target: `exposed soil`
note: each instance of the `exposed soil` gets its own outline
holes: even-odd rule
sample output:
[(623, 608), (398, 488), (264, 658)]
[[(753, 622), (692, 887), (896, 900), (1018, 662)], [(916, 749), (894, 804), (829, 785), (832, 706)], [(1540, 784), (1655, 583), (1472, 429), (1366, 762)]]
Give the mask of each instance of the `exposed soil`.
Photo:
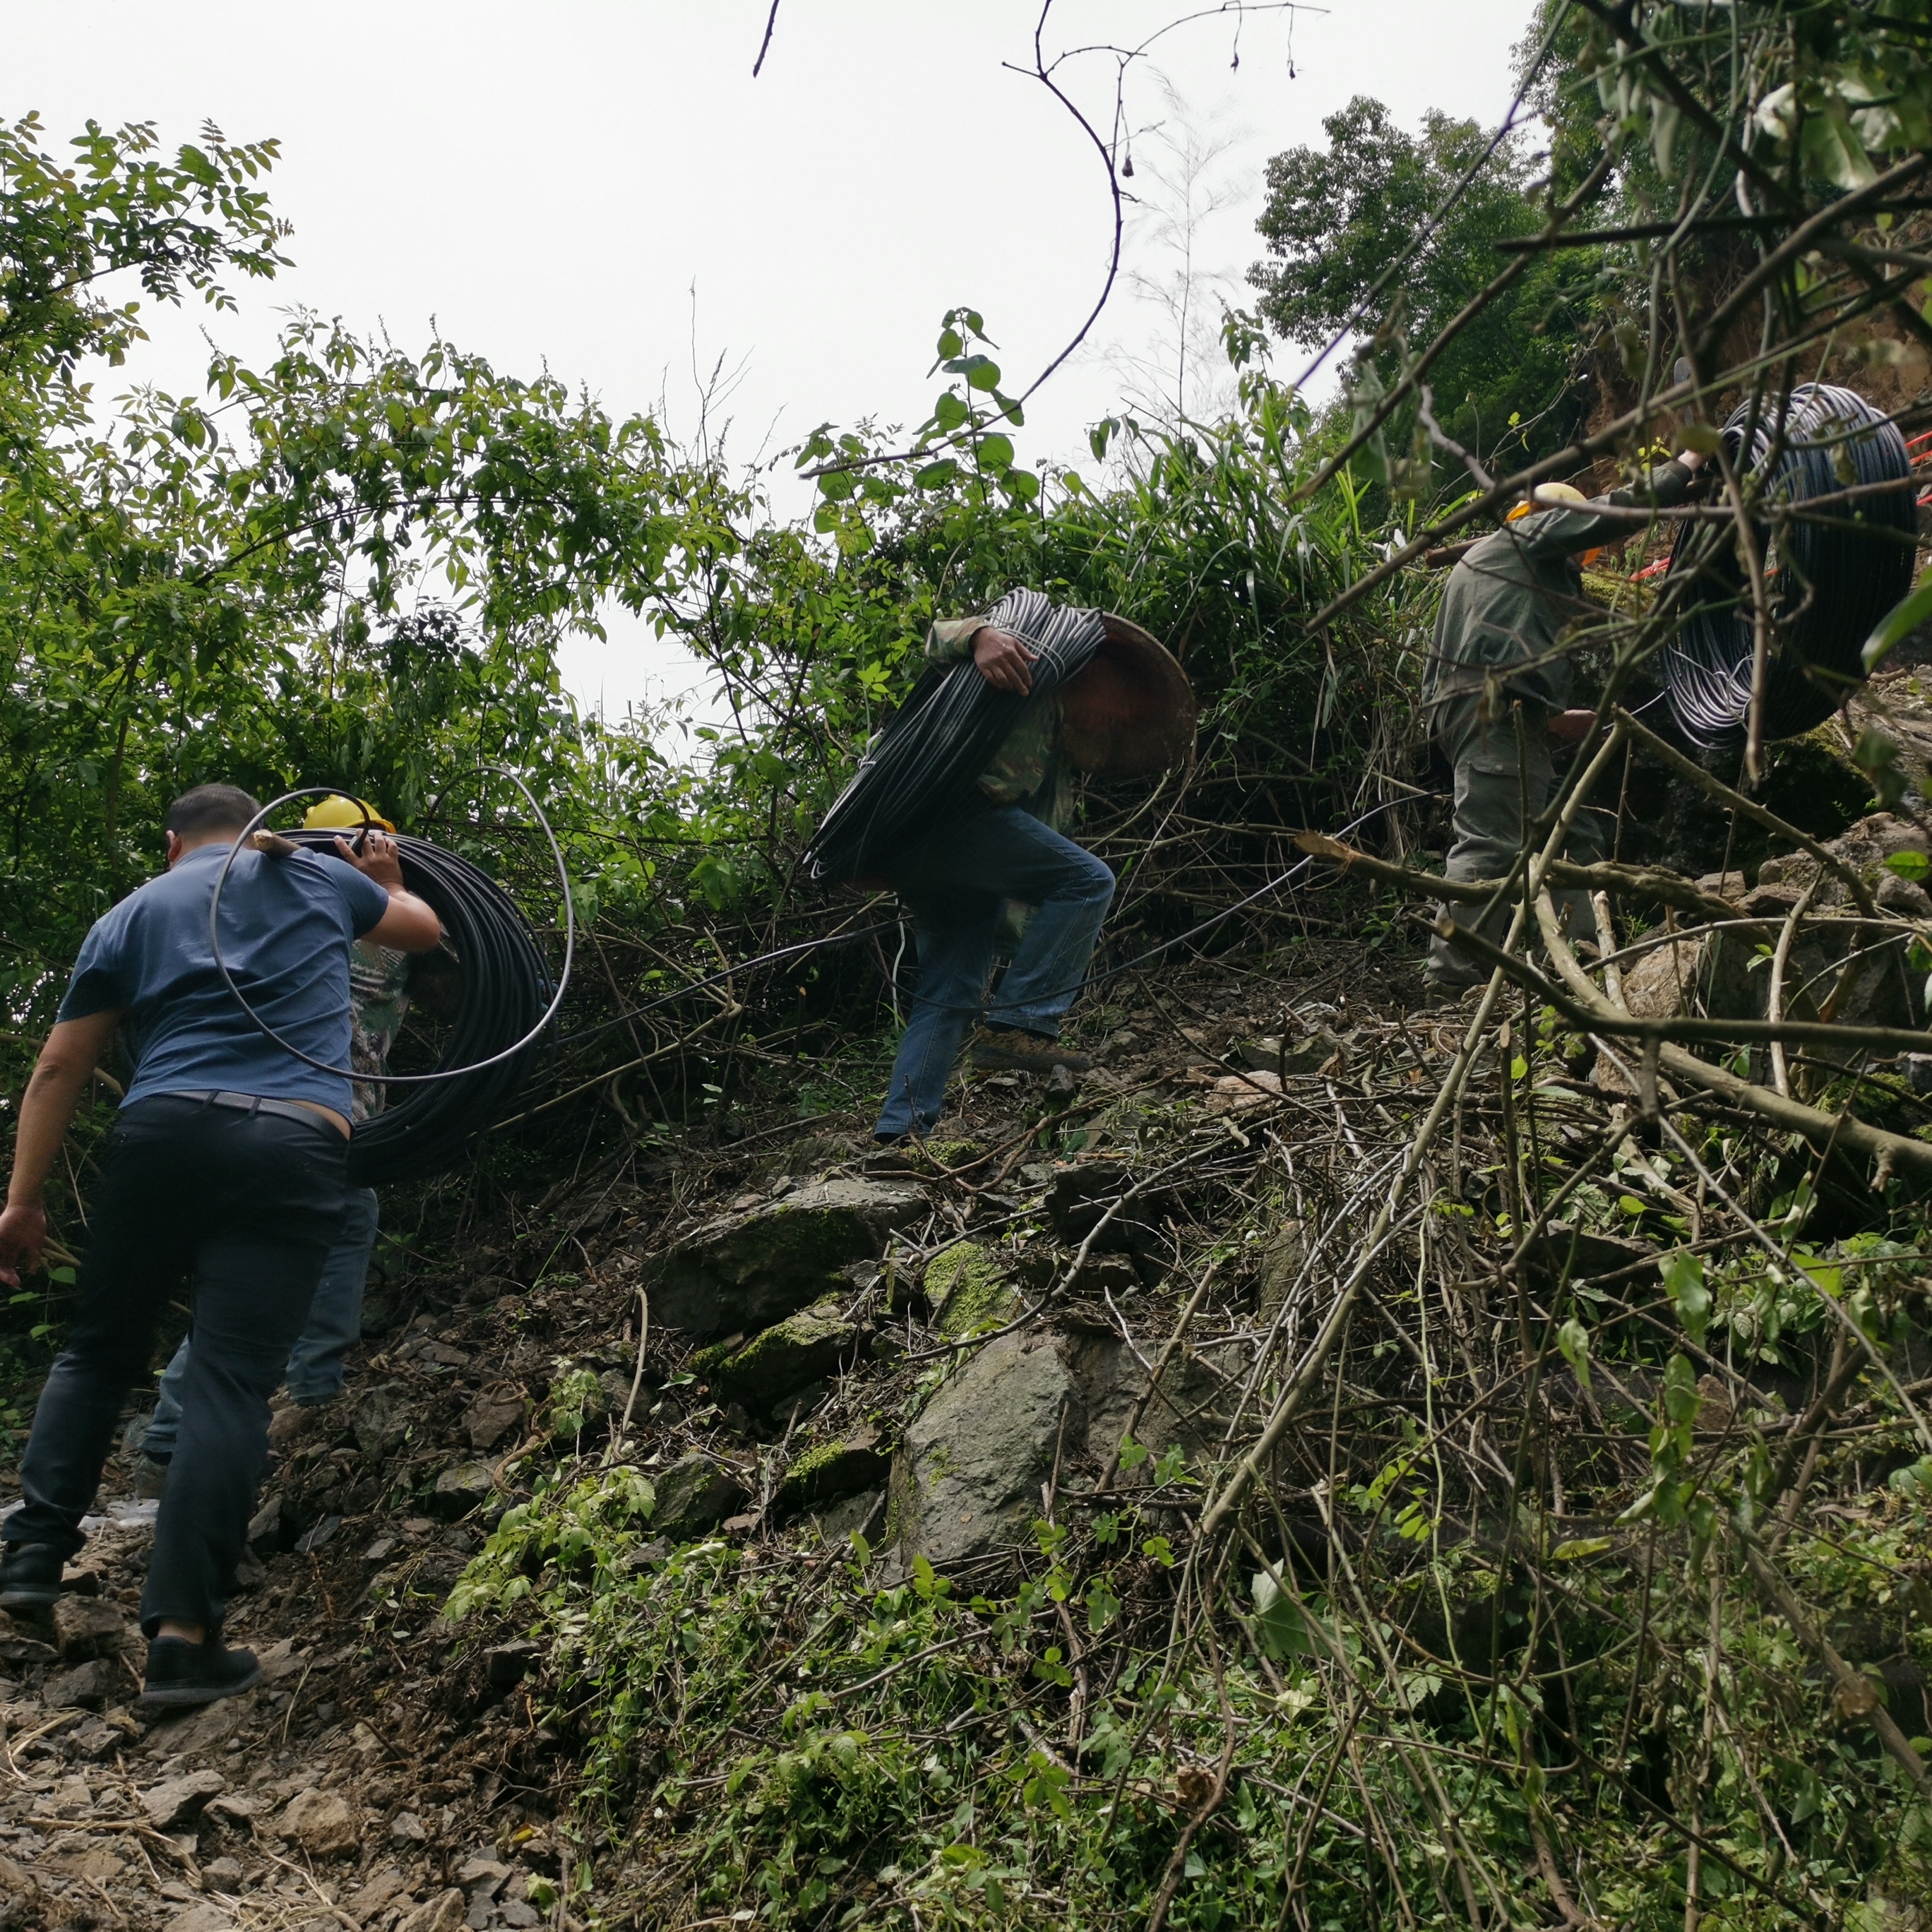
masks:
[[(856, 1114), (794, 1128), (781, 1116), (734, 1147), (670, 1156), (638, 1153), (590, 1186), (558, 1184), (490, 1220), (481, 1238), (437, 1252), (427, 1232), (371, 1308), (392, 1324), (355, 1352), (347, 1395), (322, 1410), (280, 1409), (272, 1430), (272, 1458), (226, 1634), (261, 1655), (265, 1679), (251, 1694), (149, 1726), (132, 1714), (143, 1648), (134, 1622), (154, 1505), (136, 1504), (127, 1449), (110, 1462), (89, 1544), (68, 1570), (73, 1592), (50, 1616), (0, 1619), (0, 1712), (6, 1781), (0, 1797), (0, 1928), (420, 1932), (578, 1922), (539, 1881), (566, 1879), (568, 1753), (539, 1721), (526, 1677), (534, 1646), (461, 1639), (441, 1618), (446, 1596), (505, 1505), (544, 1467), (604, 1450), (638, 1384), (622, 1457), (652, 1472), (701, 1446), (745, 1468), (752, 1501), (722, 1531), (736, 1539), (812, 1544), (882, 1514), (882, 1498), (865, 1493), (784, 1523), (772, 1502), (789, 1450), (878, 1402), (895, 1372), (889, 1351), (766, 1417), (712, 1400), (703, 1381), (675, 1383), (689, 1340), (659, 1327), (638, 1355), (638, 1289), (649, 1256), (710, 1214), (759, 1202), (810, 1175), (860, 1171), (871, 1147)], [(1201, 1092), (1238, 1040), (1282, 1030), (1291, 990), (1282, 975), (1220, 963), (1127, 985), (1083, 1022), (1100, 1063), (1078, 1095), (1077, 1118), (1110, 1100)], [(964, 1183), (934, 1180), (928, 1246), (1041, 1192), (1040, 1124), (1074, 1101), (1032, 1078), (1004, 1075), (967, 1088), (956, 1133), (978, 1164)], [(1336, 1030), (1406, 1001), (1410, 968), (1396, 957), (1329, 945), (1297, 951), (1289, 1031), (1307, 1032), (1311, 1012)], [(554, 1384), (573, 1370), (596, 1378), (578, 1438), (554, 1433)]]

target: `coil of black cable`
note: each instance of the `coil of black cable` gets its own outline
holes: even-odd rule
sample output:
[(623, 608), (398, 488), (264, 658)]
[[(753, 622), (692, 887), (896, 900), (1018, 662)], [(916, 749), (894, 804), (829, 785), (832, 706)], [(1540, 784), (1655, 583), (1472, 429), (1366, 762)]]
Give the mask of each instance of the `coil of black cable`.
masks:
[[(1875, 626), (1911, 588), (1917, 524), (1909, 457), (1899, 430), (1874, 406), (1850, 390), (1820, 383), (1794, 388), (1785, 406), (1756, 400), (1736, 410), (1721, 432), (1731, 461), (1742, 476), (1759, 477), (1766, 514), (1753, 520), (1773, 622), (1762, 730), (1766, 741), (1801, 735), (1826, 720), (1864, 677), (1861, 650)], [(1731, 526), (1685, 521), (1672, 544), (1669, 578), (1682, 580), (1683, 615), (1661, 666), (1671, 710), (1685, 738), (1706, 750), (1737, 751), (1746, 742), (1756, 639), (1753, 601)], [(1820, 498), (1835, 498), (1810, 515), (1777, 514)]]
[[(461, 977), (461, 1001), (441, 1048), (438, 1064), (457, 1068), (485, 1060), (514, 1044), (535, 1025), (549, 1000), (555, 983), (526, 921), (507, 892), (471, 862), (422, 838), (400, 834), (396, 840), (405, 886), (436, 911)], [(404, 1088), (380, 1114), (355, 1126), (349, 1151), (350, 1179), (360, 1186), (425, 1178), (455, 1163), (472, 1136), (501, 1115), (513, 1100), (544, 1048), (537, 1044), (508, 1060), (456, 1078)], [(334, 832), (299, 831), (286, 836), (311, 848), (333, 850)]]
[(1019, 587), (1007, 592), (983, 616), (986, 626), (1023, 638), (1032, 651), (1028, 691), (995, 689), (968, 659), (930, 668), (862, 757), (854, 777), (821, 819), (804, 856), (810, 877), (829, 884), (854, 880), (882, 867), (963, 800), (979, 771), (1028, 704), (1049, 695), (1088, 664), (1106, 636), (1101, 614), (1054, 602), (1039, 592)]

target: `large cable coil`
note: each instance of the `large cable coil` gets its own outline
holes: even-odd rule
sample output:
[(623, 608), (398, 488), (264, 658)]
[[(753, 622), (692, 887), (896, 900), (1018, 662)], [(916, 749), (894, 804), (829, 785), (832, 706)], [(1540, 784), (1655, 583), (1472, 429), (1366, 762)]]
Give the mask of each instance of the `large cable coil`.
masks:
[(1099, 613), (1054, 603), (1038, 592), (1022, 589), (1010, 591), (986, 614), (986, 623), (1022, 637), (1035, 652), (1029, 694), (994, 689), (969, 659), (931, 668), (862, 758), (853, 778), (825, 814), (808, 849), (806, 861), (812, 878), (830, 882), (850, 880), (874, 872), (962, 802), (973, 780), (1028, 704), (1043, 700), (1085, 667), (1106, 638), (1105, 622)]
[[(436, 911), (461, 978), (461, 1000), (440, 1044), (440, 1066), (461, 1069), (491, 1060), (530, 1033), (544, 1013), (556, 985), (526, 922), (508, 893), (470, 861), (422, 838), (402, 835), (396, 841), (405, 886)], [(358, 1186), (421, 1178), (454, 1164), (471, 1136), (503, 1114), (544, 1048), (534, 1044), (513, 1057), (448, 1078), (403, 1088), (402, 1096), (354, 1129), (349, 1150), (349, 1178)], [(298, 830), (284, 836), (314, 850), (333, 850), (335, 832)]]
[[(1822, 383), (1797, 386), (1784, 406), (1755, 400), (1735, 411), (1721, 432), (1732, 466), (1759, 485), (1754, 526), (1772, 624), (1761, 734), (1766, 741), (1800, 735), (1826, 720), (1864, 677), (1861, 650), (1875, 626), (1910, 590), (1918, 518), (1904, 440), (1882, 412), (1852, 392)], [(1686, 520), (1672, 544), (1668, 579), (1679, 580), (1681, 620), (1660, 665), (1671, 709), (1684, 736), (1707, 751), (1738, 751), (1747, 738), (1756, 643), (1754, 603), (1731, 525)]]

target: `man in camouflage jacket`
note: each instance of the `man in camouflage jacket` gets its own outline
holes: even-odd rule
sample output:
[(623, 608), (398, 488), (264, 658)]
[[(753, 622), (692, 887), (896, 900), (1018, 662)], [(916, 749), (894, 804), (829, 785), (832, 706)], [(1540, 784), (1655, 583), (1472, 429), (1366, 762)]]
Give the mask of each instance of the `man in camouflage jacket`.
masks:
[[(1688, 452), (1652, 470), (1640, 483), (1592, 501), (1568, 484), (1544, 485), (1512, 513), (1504, 529), (1475, 544), (1454, 566), (1442, 598), (1424, 700), (1437, 741), (1454, 773), (1454, 839), (1444, 871), (1451, 880), (1499, 879), (1508, 874), (1525, 834), (1524, 806), (1532, 822), (1543, 814), (1558, 780), (1558, 749), (1580, 742), (1595, 722), (1594, 710), (1571, 709), (1576, 686), (1572, 659), (1580, 634), (1602, 614), (1584, 596), (1580, 559), (1620, 544), (1644, 526), (1624, 512), (1672, 506), (1684, 498), (1702, 456)], [(1487, 971), (1438, 938), (1432, 940), (1424, 977), (1432, 992), (1448, 996), (1488, 979)], [(1600, 816), (1586, 806), (1575, 818), (1564, 855), (1576, 863), (1594, 863), (1605, 854)], [(1588, 896), (1580, 892), (1554, 896), (1576, 932), (1588, 932)], [(1500, 944), (1514, 907), (1505, 902), (1476, 928)], [(1466, 902), (1450, 909), (1453, 917), (1467, 924), (1475, 909)]]
[(1022, 638), (975, 616), (934, 623), (925, 653), (934, 663), (969, 658), (993, 688), (1030, 697), (980, 776), (970, 804), (920, 838), (893, 860), (890, 880), (912, 912), (920, 971), (918, 986), (874, 1136), (884, 1143), (926, 1137), (937, 1122), (958, 1047), (982, 1005), (1003, 928), (1012, 938), (1012, 908), (1030, 908), (972, 1058), (976, 1066), (1049, 1072), (1057, 1066), (1083, 1072), (1091, 1062), (1058, 1040), (1059, 1023), (1082, 983), (1114, 887), (1114, 874), (1103, 862), (1064, 836), (1072, 802), (1060, 750), (1061, 712), (1058, 695), (1030, 695), (1033, 650)]

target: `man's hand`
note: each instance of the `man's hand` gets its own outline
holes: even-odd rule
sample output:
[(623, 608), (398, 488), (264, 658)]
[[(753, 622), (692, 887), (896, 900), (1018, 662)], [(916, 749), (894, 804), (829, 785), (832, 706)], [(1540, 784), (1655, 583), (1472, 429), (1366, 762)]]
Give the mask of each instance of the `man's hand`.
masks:
[(22, 1269), (32, 1272), (40, 1266), (47, 1238), (47, 1226), (44, 1208), (38, 1201), (10, 1205), (0, 1213), (0, 1282), (18, 1288)]
[(392, 836), (373, 827), (368, 830), (364, 841), (364, 850), (359, 854), (340, 835), (334, 842), (337, 854), (346, 862), (392, 892), (404, 890), (404, 880), (396, 842)]
[(1546, 728), (1546, 736), (1552, 742), (1565, 745), (1579, 744), (1588, 737), (1598, 722), (1598, 715), (1594, 710), (1573, 709), (1551, 716)]
[(1694, 476), (1706, 460), (1706, 452), (1687, 449), (1679, 452), (1675, 460)]
[(1030, 692), (1030, 666), (1037, 653), (1021, 638), (1008, 632), (986, 626), (975, 634), (973, 646), (974, 662), (985, 680), (995, 688), (1025, 695)]

